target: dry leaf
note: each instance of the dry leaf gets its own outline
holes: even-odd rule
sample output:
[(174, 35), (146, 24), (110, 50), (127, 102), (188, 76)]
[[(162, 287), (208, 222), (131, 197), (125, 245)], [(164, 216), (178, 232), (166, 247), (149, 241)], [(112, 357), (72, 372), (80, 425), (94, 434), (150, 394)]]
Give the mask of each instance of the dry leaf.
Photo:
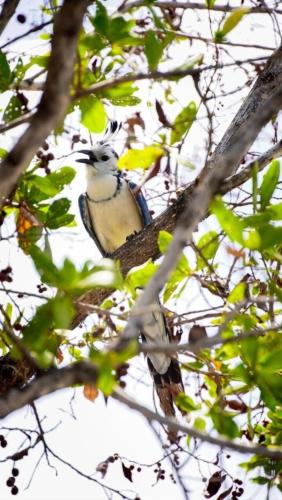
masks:
[(83, 390), (83, 394), (85, 397), (86, 398), (91, 401), (94, 402), (96, 398), (97, 398), (99, 393), (97, 388), (95, 385), (91, 384), (85, 384)]

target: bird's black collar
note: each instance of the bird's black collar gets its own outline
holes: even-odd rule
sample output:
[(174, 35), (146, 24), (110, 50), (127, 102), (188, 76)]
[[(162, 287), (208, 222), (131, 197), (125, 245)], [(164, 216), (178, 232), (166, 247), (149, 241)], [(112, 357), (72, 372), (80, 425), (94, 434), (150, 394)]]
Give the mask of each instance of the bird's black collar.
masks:
[(89, 202), (94, 203), (101, 203), (109, 201), (116, 197), (119, 193), (121, 188), (121, 171), (120, 173), (114, 174), (112, 175), (115, 176), (117, 179), (117, 183), (115, 191), (111, 196), (103, 199), (96, 200), (90, 197), (86, 191), (86, 197)]

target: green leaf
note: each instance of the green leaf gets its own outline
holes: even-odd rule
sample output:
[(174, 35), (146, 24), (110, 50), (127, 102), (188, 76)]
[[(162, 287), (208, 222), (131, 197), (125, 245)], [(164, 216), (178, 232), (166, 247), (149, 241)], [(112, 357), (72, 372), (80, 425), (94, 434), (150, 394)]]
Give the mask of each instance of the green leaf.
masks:
[(79, 105), (81, 113), (81, 123), (91, 132), (100, 133), (105, 129), (107, 118), (104, 106), (102, 101), (91, 95), (81, 98)]
[(219, 433), (224, 435), (232, 439), (234, 439), (240, 435), (240, 431), (231, 414), (225, 411), (220, 411), (217, 407), (213, 407), (210, 412), (210, 416), (216, 429)]
[(157, 159), (163, 155), (164, 151), (161, 147), (152, 145), (151, 146), (147, 146), (142, 149), (129, 149), (118, 161), (118, 167), (121, 169), (133, 170), (139, 168), (146, 169), (150, 167)]
[(274, 412), (278, 405), (282, 405), (282, 378), (280, 374), (275, 373), (271, 373), (271, 377), (269, 372), (265, 372), (262, 369), (256, 377), (257, 386), (258, 386), (261, 392), (261, 396), (266, 405)]
[(161, 58), (162, 57), (163, 49), (164, 48), (162, 43), (159, 39), (155, 32), (151, 30), (149, 30), (146, 35), (145, 40), (144, 52), (147, 58), (149, 67), (152, 70), (156, 69)]
[(109, 26), (109, 20), (106, 8), (102, 5), (102, 3), (97, 0), (96, 1), (96, 13), (95, 17), (90, 18), (91, 21), (96, 30), (96, 32), (101, 34), (107, 37)]
[(234, 304), (242, 301), (245, 299), (246, 283), (242, 282), (240, 282), (235, 286), (229, 295), (227, 299), (227, 302)]
[(135, 96), (126, 96), (122, 97), (116, 97), (108, 98), (111, 103), (115, 106), (136, 106), (136, 105), (141, 103), (141, 99)]
[[(179, 291), (179, 286), (183, 280), (189, 278), (191, 274), (191, 270), (186, 256), (182, 253), (180, 257), (174, 272), (172, 274), (165, 287), (164, 294), (163, 298), (165, 302), (170, 299), (177, 289), (180, 294), (183, 288), (184, 289), (186, 282)], [(167, 250), (172, 240), (173, 236), (169, 232), (161, 230), (158, 236), (158, 244), (160, 251), (164, 254)]]
[(2, 159), (6, 157), (8, 152), (7, 151), (6, 149), (0, 148), (0, 158)]
[(260, 366), (263, 367), (264, 372), (273, 373), (282, 371), (282, 348), (278, 348), (273, 352), (269, 353), (264, 359), (260, 361)]
[(52, 197), (59, 193), (59, 189), (53, 184), (52, 179), (49, 175), (47, 176), (48, 175), (44, 176), (33, 176), (31, 180), (32, 180), (33, 185), (40, 191), (47, 195), (48, 197)]
[(260, 246), (260, 250), (263, 250), (277, 246), (280, 246), (282, 243), (282, 227), (279, 227), (273, 226), (269, 224), (265, 224), (258, 229), (260, 236), (261, 242)]
[(6, 56), (0, 49), (0, 90), (3, 91), (7, 90), (11, 81), (11, 73), (8, 61), (7, 60)]
[(175, 399), (175, 401), (176, 405), (182, 410), (186, 412), (194, 411), (200, 409), (201, 407), (201, 405), (194, 402), (192, 398), (183, 393), (179, 393)]
[(197, 107), (195, 102), (191, 101), (177, 116), (173, 124), (171, 134), (170, 143), (172, 146), (175, 142), (179, 142), (182, 138), (184, 134), (188, 132), (192, 125), (196, 117), (197, 111)]
[(205, 0), (205, 2), (208, 8), (213, 8), (214, 4), (215, 4), (216, 0)]
[(74, 178), (76, 174), (76, 172), (72, 167), (66, 166), (64, 166), (49, 175), (48, 178), (51, 179), (52, 184), (54, 185), (61, 191), (64, 186), (70, 184), (71, 182)]
[(261, 209), (264, 210), (268, 205), (273, 194), (277, 184), (279, 180), (280, 172), (280, 162), (277, 160), (273, 160), (271, 163), (269, 168), (263, 177), (263, 180), (259, 191), (260, 195), (260, 199)]
[(158, 267), (151, 259), (142, 265), (134, 268), (128, 272), (127, 277), (126, 275), (125, 285), (129, 286), (132, 291), (134, 292), (136, 288), (140, 288), (145, 287), (158, 268)]
[(235, 28), (241, 20), (250, 10), (249, 8), (245, 7), (240, 7), (238, 8), (233, 10), (231, 14), (225, 20), (222, 28), (221, 31), (223, 35), (224, 36)]
[(103, 37), (99, 34), (97, 33), (95, 34), (90, 34), (92, 35), (87, 34), (81, 41), (80, 43), (85, 47), (91, 51), (93, 55), (100, 52), (104, 47), (106, 47), (107, 43)]
[(108, 39), (109, 39), (111, 43), (117, 43), (121, 40), (124, 40), (129, 37), (130, 32), (131, 30), (135, 25), (135, 21), (133, 20), (127, 20), (123, 17), (121, 15), (110, 20), (110, 23), (108, 33)]
[(118, 263), (110, 259), (104, 259), (100, 260), (99, 264), (94, 267), (88, 275), (77, 283), (77, 288), (86, 288), (101, 287), (117, 289), (121, 289), (123, 285), (123, 278), (121, 273), (119, 267)]
[(50, 285), (56, 285), (59, 281), (60, 277), (60, 273), (58, 268), (54, 265), (50, 257), (47, 253), (41, 251), (37, 246), (33, 246), (30, 250), (30, 254), (32, 258), (36, 268), (41, 277), (42, 281)]
[(162, 231), (159, 231), (158, 240), (158, 246), (162, 254), (164, 254), (167, 250), (173, 238), (172, 234), (164, 230), (160, 230)]
[(23, 114), (25, 113), (26, 109), (22, 104), (22, 103), (19, 98), (15, 95), (13, 96), (12, 96), (6, 107), (4, 111), (3, 118), (3, 122), (7, 123), (17, 118)]
[(257, 162), (256, 162), (252, 170), (252, 196), (253, 208), (254, 214), (257, 210), (257, 203), (258, 185), (258, 180), (257, 175), (258, 171)]
[(226, 207), (220, 196), (216, 196), (213, 200), (210, 206), (210, 211), (216, 216), (221, 227), (228, 237), (233, 241), (237, 242), (242, 245), (244, 244), (243, 236), (243, 232), (244, 226), (242, 220)]
[(202, 432), (205, 431), (206, 427), (206, 422), (203, 418), (199, 417), (197, 417), (194, 422), (194, 427), (198, 430)]
[(104, 97), (110, 100), (111, 99), (123, 98), (127, 98), (133, 94), (137, 89), (138, 91), (138, 87), (135, 86), (133, 82), (127, 82), (120, 84), (111, 88), (103, 90), (100, 94)]
[(60, 227), (65, 226), (71, 223), (74, 219), (74, 215), (67, 213), (70, 207), (71, 203), (67, 198), (60, 198), (62, 199), (55, 200), (49, 208), (46, 217), (45, 225), (51, 229), (56, 229)]
[(30, 61), (31, 65), (32, 66), (36, 64), (37, 65), (43, 68), (47, 68), (49, 61), (50, 56), (48, 53), (47, 55), (35, 56), (31, 57)]
[(200, 270), (206, 267), (206, 261), (213, 259), (218, 249), (219, 245), (219, 241), (217, 233), (214, 231), (209, 231), (200, 238), (197, 244), (201, 254), (197, 254), (197, 269)]

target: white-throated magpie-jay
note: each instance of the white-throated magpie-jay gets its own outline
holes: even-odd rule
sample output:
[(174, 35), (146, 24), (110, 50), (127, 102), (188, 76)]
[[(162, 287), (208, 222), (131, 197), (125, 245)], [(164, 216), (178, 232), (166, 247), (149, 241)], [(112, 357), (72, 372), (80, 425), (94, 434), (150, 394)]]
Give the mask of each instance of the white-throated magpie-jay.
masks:
[[(135, 194), (136, 184), (126, 181), (117, 167), (118, 156), (108, 141), (119, 131), (120, 126), (116, 121), (112, 121), (109, 125), (103, 139), (92, 148), (79, 151), (84, 154), (85, 158), (76, 160), (86, 165), (87, 169), (87, 186), (86, 193), (79, 196), (79, 204), (82, 220), (89, 234), (94, 240), (98, 248), (103, 256), (108, 256), (125, 243), (129, 236), (142, 230), (152, 219), (146, 202), (140, 190)], [(184, 391), (179, 365), (176, 357), (171, 357), (163, 352), (148, 354), (148, 365), (153, 378), (163, 411), (167, 415), (175, 415), (173, 401), (177, 394)], [(164, 315), (161, 311), (157, 311), (145, 313), (143, 320), (143, 326), (141, 334), (143, 341), (150, 343), (159, 342), (166, 343), (170, 342), (170, 336)], [(156, 301), (156, 309), (159, 309), (159, 303)]]

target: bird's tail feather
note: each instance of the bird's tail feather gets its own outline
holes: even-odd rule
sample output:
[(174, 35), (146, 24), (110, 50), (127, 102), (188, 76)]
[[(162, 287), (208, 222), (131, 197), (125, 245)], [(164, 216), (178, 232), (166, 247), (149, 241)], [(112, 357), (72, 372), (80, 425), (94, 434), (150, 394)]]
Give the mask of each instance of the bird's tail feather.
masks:
[(179, 393), (184, 392), (184, 387), (183, 383), (180, 369), (179, 364), (177, 359), (172, 358), (169, 366), (165, 374), (159, 374), (155, 369), (149, 357), (147, 360), (149, 369), (154, 381), (154, 384), (160, 401), (160, 405), (165, 415), (170, 417), (175, 416), (175, 407), (174, 402)]
[[(155, 387), (160, 403), (161, 408), (167, 417), (175, 417), (175, 400), (179, 393), (184, 392), (184, 388), (179, 363), (176, 355), (170, 356), (164, 352), (153, 352), (148, 354), (147, 359), (149, 369), (153, 379)], [(171, 340), (171, 330), (162, 311), (160, 310), (160, 303), (158, 298), (152, 305), (157, 309), (149, 312), (143, 315), (143, 326), (141, 334), (142, 340), (150, 345), (154, 345), (154, 343), (161, 343), (165, 345), (169, 344)], [(171, 441), (177, 441), (177, 433), (169, 431), (168, 436)], [(180, 410), (182, 414), (186, 413)]]

